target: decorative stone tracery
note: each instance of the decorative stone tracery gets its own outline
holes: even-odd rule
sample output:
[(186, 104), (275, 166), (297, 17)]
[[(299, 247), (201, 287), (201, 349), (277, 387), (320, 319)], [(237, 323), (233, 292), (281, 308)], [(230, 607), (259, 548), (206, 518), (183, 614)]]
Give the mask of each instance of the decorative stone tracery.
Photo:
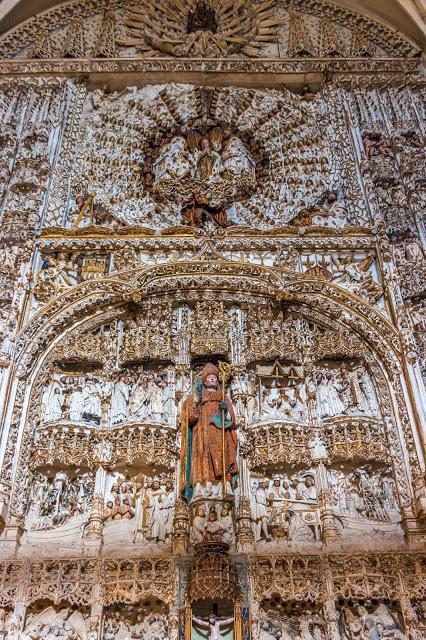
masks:
[(426, 632), (425, 578), (424, 389), (424, 201), (423, 81), (410, 39), (348, 10), (326, 2), (230, 3), (215, 1), (152, 5), (148, 2), (70, 3), (41, 14), (1, 37), (8, 76), (0, 84), (2, 215), (0, 345), (0, 396), (2, 400), (0, 455), (0, 635), (8, 640), (53, 638), (84, 639), (233, 637), (237, 640), (352, 640), (365, 637), (417, 640)]

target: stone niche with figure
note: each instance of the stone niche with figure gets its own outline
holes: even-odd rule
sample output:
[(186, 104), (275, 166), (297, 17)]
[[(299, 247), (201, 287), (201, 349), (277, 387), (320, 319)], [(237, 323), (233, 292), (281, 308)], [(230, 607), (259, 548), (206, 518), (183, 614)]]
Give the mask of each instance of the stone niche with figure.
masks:
[(326, 640), (327, 627), (325, 617), (321, 607), (315, 604), (307, 602), (284, 602), (277, 594), (263, 601), (260, 605), (258, 619), (255, 626), (254, 635), (259, 640)]
[(71, 341), (57, 350), (49, 364), (40, 375), (31, 409), (34, 445), (29, 462), (26, 483), (31, 477), (31, 487), (26, 500), (20, 504), (24, 519), (22, 543), (30, 553), (49, 554), (53, 547), (63, 554), (67, 548), (75, 554), (86, 545), (102, 544), (106, 552), (112, 553), (125, 544), (140, 550), (150, 548), (161, 554), (171, 550), (176, 492), (175, 464), (176, 446), (175, 372), (170, 360), (144, 360), (128, 354), (129, 335), (118, 365), (112, 366), (117, 341), (122, 339), (122, 325), (116, 322), (111, 325), (103, 325), (83, 336), (81, 344)]
[(24, 626), (16, 626), (20, 633), (18, 637), (24, 640), (42, 640), (45, 638), (62, 638), (65, 640), (86, 640), (93, 637), (95, 620), (91, 616), (90, 611), (90, 607), (79, 607), (73, 606), (64, 601), (57, 605), (45, 600), (39, 600), (34, 602), (31, 606), (27, 608)]
[(212, 363), (205, 364), (194, 377), (194, 390), (183, 402), (181, 413), (182, 443), (180, 488), (182, 494), (189, 503), (191, 521), (192, 541), (194, 545), (210, 540), (232, 545), (235, 541), (234, 516), (235, 495), (238, 490), (238, 478), (239, 472), (237, 458), (238, 437), (236, 420), (232, 402), (227, 393), (227, 386), (230, 369), (229, 365), (223, 362), (217, 366)]
[(285, 548), (300, 545), (309, 546), (321, 541), (321, 522), (315, 469), (297, 471), (293, 474), (279, 473), (273, 475), (256, 477), (256, 474), (251, 474), (251, 505), (255, 529), (255, 542), (261, 548), (264, 544), (281, 546)]

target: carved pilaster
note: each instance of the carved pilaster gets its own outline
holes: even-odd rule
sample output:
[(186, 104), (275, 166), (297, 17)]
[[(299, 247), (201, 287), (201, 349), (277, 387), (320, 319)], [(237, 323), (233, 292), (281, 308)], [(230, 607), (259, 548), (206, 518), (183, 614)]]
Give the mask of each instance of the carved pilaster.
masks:
[(16, 553), (19, 547), (21, 537), (23, 533), (23, 523), (22, 519), (14, 516), (9, 516), (9, 519), (7, 521), (1, 537), (2, 542), (2, 546), (6, 547), (11, 553)]
[(236, 513), (237, 531), (236, 535), (237, 545), (237, 550), (240, 552), (249, 552), (253, 550), (254, 544), (254, 536), (251, 512), (250, 500), (246, 497), (241, 497)]
[(97, 603), (92, 605), (88, 625), (88, 640), (97, 640), (101, 638), (102, 626), (102, 620), (103, 608), (102, 604)]
[(332, 501), (329, 489), (325, 489), (319, 494), (319, 499), (321, 510), (321, 514), (322, 534), (324, 543), (327, 544), (339, 539), (341, 537), (337, 528), (332, 506)]
[(335, 600), (328, 600), (323, 606), (324, 617), (327, 627), (326, 626), (327, 634), (327, 640), (340, 640), (341, 637), (339, 629), (339, 615), (335, 605)]
[(426, 543), (426, 520), (417, 518), (412, 509), (407, 507), (402, 507), (401, 511), (402, 513), (402, 526), (407, 544), (420, 545)]
[(187, 551), (189, 540), (189, 517), (188, 506), (182, 498), (178, 498), (176, 502), (173, 525), (173, 553), (180, 555), (186, 553)]
[(84, 536), (86, 540), (95, 541), (99, 541), (101, 544), (102, 536), (103, 523), (104, 501), (104, 496), (96, 493), (93, 497), (92, 508), (85, 530)]
[(413, 479), (413, 487), (415, 499), (415, 509), (418, 519), (422, 520), (426, 520), (426, 482), (425, 477), (419, 475)]

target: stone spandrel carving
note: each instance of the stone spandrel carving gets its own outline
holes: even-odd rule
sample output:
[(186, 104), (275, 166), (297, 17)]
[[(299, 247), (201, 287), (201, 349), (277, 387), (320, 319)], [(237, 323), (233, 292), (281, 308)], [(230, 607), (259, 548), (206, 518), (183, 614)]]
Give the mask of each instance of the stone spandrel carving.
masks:
[(87, 518), (91, 507), (94, 488), (94, 473), (82, 473), (73, 477), (65, 472), (59, 470), (52, 478), (39, 473), (34, 475), (29, 497), (25, 523), (25, 527), (28, 532), (45, 531), (67, 524), (82, 523)]
[(378, 277), (375, 256), (371, 254), (352, 252), (339, 253), (335, 252), (334, 254), (318, 253), (302, 256), (302, 271), (306, 274), (334, 283), (363, 298), (371, 304), (376, 304), (383, 297), (383, 289), (378, 281)]
[(276, 545), (300, 545), (312, 543), (320, 539), (320, 515), (316, 484), (316, 474), (314, 470), (292, 475), (278, 474), (272, 478), (260, 478), (251, 480), (251, 501), (256, 543), (272, 543)]
[(33, 292), (35, 300), (34, 308), (37, 308), (42, 303), (47, 302), (54, 297), (63, 293), (68, 289), (78, 284), (104, 276), (107, 271), (107, 256), (104, 254), (93, 254), (88, 255), (62, 252), (45, 255), (41, 258), (40, 266), (34, 270), (33, 283)]

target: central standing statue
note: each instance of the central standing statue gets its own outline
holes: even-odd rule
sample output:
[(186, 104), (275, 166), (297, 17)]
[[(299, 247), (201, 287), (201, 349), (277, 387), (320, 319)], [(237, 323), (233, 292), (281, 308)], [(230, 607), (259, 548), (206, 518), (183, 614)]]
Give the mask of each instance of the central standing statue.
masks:
[(208, 492), (213, 491), (213, 485), (217, 485), (223, 481), (223, 456), (225, 461), (225, 482), (230, 482), (234, 476), (238, 474), (238, 468), (236, 459), (237, 449), (237, 439), (234, 413), (230, 399), (221, 392), (219, 381), (219, 370), (213, 363), (207, 363), (201, 372), (201, 380), (197, 381), (195, 392), (184, 401), (181, 418), (182, 432), (181, 489), (186, 500), (190, 500), (192, 496), (204, 495)]

